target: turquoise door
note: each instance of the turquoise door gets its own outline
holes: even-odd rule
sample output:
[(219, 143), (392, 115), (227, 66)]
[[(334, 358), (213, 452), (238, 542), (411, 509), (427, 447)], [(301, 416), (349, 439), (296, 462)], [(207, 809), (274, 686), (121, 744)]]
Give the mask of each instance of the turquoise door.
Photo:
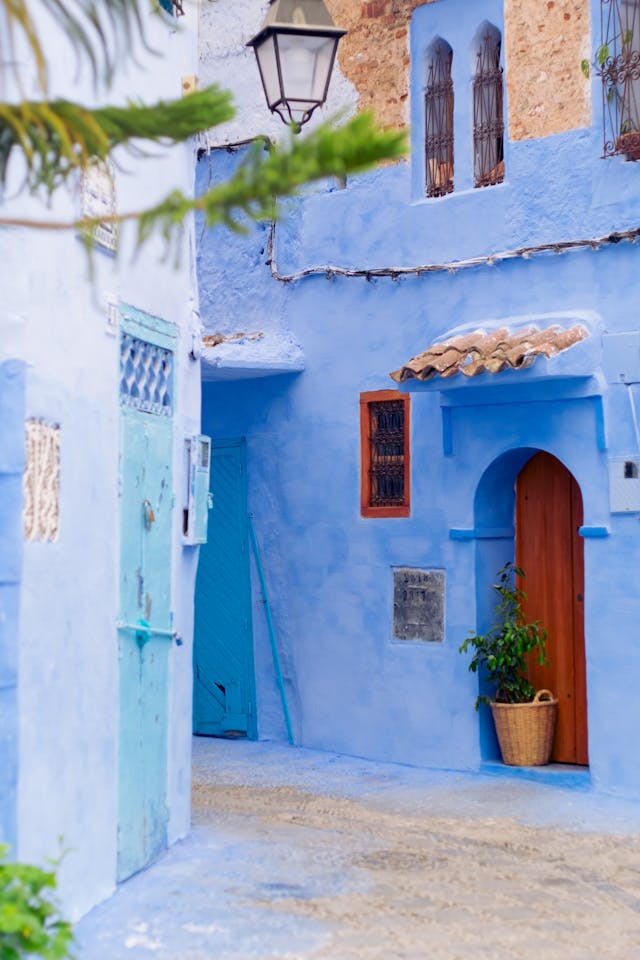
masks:
[(169, 659), (172, 636), (171, 592), (172, 475), (173, 431), (171, 401), (173, 353), (167, 349), (123, 332), (121, 341), (121, 539), (119, 640), (120, 686), (118, 881), (140, 870), (166, 846), (167, 804), (167, 745), (169, 688)]
[(209, 515), (208, 542), (201, 547), (196, 587), (194, 650), (194, 733), (212, 736), (256, 736), (255, 691), (251, 613), (250, 569), (248, 543), (245, 445), (243, 440), (211, 442), (211, 491), (213, 495), (213, 508)]

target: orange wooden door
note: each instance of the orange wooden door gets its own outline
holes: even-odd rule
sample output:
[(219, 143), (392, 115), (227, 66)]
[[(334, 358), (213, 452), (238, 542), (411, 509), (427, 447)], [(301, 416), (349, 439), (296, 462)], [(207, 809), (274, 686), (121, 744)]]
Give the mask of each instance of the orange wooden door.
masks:
[(558, 719), (552, 759), (556, 762), (588, 765), (588, 746), (585, 655), (584, 640), (584, 563), (583, 542), (577, 531), (583, 522), (582, 496), (575, 478), (555, 457), (542, 452), (535, 455), (525, 466), (518, 477), (516, 487), (516, 564), (524, 570), (525, 578), (521, 585), (527, 596), (525, 607), (528, 620), (539, 619), (548, 631), (547, 653), (549, 665), (544, 668), (531, 661), (529, 671), (530, 680), (537, 689), (550, 688), (558, 699)]

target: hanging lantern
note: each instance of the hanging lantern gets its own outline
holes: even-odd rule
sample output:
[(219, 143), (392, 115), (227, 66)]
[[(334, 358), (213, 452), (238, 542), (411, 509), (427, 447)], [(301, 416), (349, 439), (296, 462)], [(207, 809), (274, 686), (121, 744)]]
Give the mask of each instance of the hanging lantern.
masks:
[(339, 39), (347, 32), (336, 27), (323, 0), (272, 0), (261, 31), (247, 45), (254, 48), (269, 109), (280, 116), (285, 124), (292, 124), (298, 129), (309, 120), (315, 109), (325, 103)]

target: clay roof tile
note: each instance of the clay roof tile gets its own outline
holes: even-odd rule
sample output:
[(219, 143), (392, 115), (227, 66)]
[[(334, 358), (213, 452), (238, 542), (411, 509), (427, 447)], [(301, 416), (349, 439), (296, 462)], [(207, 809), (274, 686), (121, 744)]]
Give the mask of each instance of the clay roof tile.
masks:
[(552, 326), (542, 330), (530, 327), (511, 333), (505, 328), (490, 332), (479, 331), (445, 339), (435, 343), (390, 375), (397, 383), (410, 379), (427, 380), (437, 376), (448, 378), (460, 373), (467, 377), (473, 377), (485, 372), (495, 374), (507, 369), (523, 369), (532, 365), (538, 356), (552, 357), (590, 336), (584, 325), (577, 324), (569, 329)]

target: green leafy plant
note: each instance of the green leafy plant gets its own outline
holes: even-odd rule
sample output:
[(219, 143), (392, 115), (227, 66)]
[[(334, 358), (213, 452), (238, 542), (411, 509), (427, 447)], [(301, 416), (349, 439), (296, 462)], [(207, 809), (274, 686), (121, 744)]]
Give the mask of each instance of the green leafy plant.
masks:
[[(546, 650), (547, 631), (538, 620), (527, 624), (522, 607), (527, 595), (516, 586), (515, 577), (524, 578), (524, 572), (509, 561), (498, 572), (498, 582), (491, 587), (497, 592), (499, 599), (494, 612), (494, 623), (486, 634), (471, 633), (459, 648), (459, 652), (465, 653), (471, 648), (475, 651), (469, 666), (471, 672), (476, 673), (480, 670), (495, 688), (495, 700), (504, 703), (527, 703), (533, 699), (536, 691), (526, 676), (527, 655), (534, 652), (540, 665), (547, 665)], [(476, 698), (476, 709), (483, 703), (490, 703), (489, 697), (481, 695)]]
[[(610, 56), (610, 47), (606, 44), (602, 44), (597, 50), (594, 58), (593, 65), (601, 70)], [(590, 78), (591, 65), (590, 61), (584, 58), (581, 62), (581, 70), (586, 78)]]
[(21, 960), (31, 955), (46, 960), (62, 960), (69, 957), (73, 937), (71, 924), (61, 918), (55, 896), (56, 880), (55, 863), (49, 871), (27, 864), (8, 862), (8, 846), (0, 844), (0, 960)]
[[(607, 43), (603, 43), (597, 49), (594, 56), (593, 65), (601, 70), (605, 65), (612, 55), (610, 47)], [(631, 46), (633, 39), (633, 30), (628, 29), (622, 32), (618, 35), (622, 55), (631, 54)], [(587, 59), (581, 60), (581, 70), (586, 78), (590, 78), (591, 62)]]

